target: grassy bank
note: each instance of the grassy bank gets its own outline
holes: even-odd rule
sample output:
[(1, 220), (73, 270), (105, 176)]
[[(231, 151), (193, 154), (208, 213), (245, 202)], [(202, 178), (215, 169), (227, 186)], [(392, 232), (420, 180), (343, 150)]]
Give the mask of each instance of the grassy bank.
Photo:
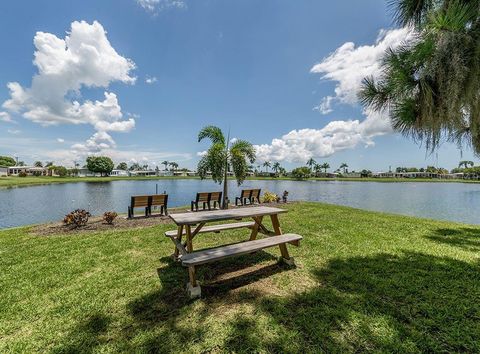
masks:
[[(382, 214), (335, 206), (311, 203), (288, 204), (289, 213), (280, 216), (283, 231), (303, 234), (304, 240), (300, 248), (289, 247), (299, 267), (292, 269), (276, 263), (277, 248), (198, 268), (198, 277), (203, 285), (204, 298), (196, 301), (188, 300), (183, 289), (188, 277), (185, 269), (171, 261), (172, 245), (162, 234), (174, 225), (156, 225), (148, 228), (75, 233), (70, 235), (34, 236), (30, 227), (0, 231), (0, 352), (76, 352), (83, 351), (114, 352), (197, 352), (225, 351), (246, 352), (353, 352), (368, 351), (393, 352), (479, 352), (480, 345), (480, 227)], [(195, 243), (197, 248), (246, 239), (246, 230), (236, 230), (219, 234), (199, 235)]]
[[(92, 182), (107, 182), (123, 180), (147, 180), (182, 179), (199, 179), (199, 177), (130, 177), (53, 177), (34, 177), (30, 176), (26, 177), (9, 177), (0, 177), (0, 188), (21, 186), (38, 185), (56, 183)], [(309, 178), (308, 181), (332, 181), (355, 182), (373, 182), (390, 183), (413, 182), (434, 182), (463, 183), (480, 183), (480, 181), (474, 180), (453, 179), (449, 180), (435, 179), (416, 179), (384, 178)], [(296, 180), (296, 179), (285, 177), (274, 178), (270, 177), (248, 177), (247, 180)]]

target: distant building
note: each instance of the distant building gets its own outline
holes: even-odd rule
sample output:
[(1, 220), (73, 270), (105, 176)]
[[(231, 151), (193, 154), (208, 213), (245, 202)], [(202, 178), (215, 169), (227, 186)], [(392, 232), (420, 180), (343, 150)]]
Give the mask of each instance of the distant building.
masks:
[(27, 175), (45, 176), (49, 175), (49, 171), (48, 168), (29, 166), (13, 166), (7, 168), (8, 170), (7, 174), (13, 176), (17, 176), (21, 173), (25, 173)]
[(137, 176), (156, 176), (157, 174), (158, 173), (154, 170), (139, 170), (137, 171), (130, 171), (130, 176), (134, 177)]
[(8, 176), (8, 167), (6, 166), (0, 166), (0, 176)]
[(126, 177), (130, 176), (129, 172), (125, 170), (124, 170), (115, 169), (110, 172), (109, 176), (116, 177)]

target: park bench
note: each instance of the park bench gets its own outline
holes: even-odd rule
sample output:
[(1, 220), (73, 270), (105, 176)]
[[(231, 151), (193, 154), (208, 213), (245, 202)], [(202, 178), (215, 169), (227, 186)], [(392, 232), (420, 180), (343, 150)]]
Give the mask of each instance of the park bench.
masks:
[(255, 200), (255, 198), (259, 204), (260, 202), (260, 195), (261, 189), (247, 189), (241, 191), (241, 195), (240, 197), (236, 197), (235, 204), (236, 205), (240, 204), (241, 205), (246, 205), (248, 200), (249, 204), (254, 204)]
[(229, 257), (251, 253), (264, 249), (276, 246), (281, 246), (286, 247), (286, 244), (292, 242), (297, 242), (301, 240), (302, 236), (295, 234), (282, 234), (284, 235), (279, 235), (251, 241), (247, 241), (208, 249), (190, 253), (188, 253), (182, 256), (181, 261), (183, 266), (195, 266), (217, 261)]
[(195, 200), (191, 202), (191, 210), (194, 211), (195, 209), (197, 212), (199, 208), (199, 204), (202, 203), (203, 210), (205, 210), (207, 206), (210, 211), (212, 206), (211, 202), (212, 203), (213, 201), (213, 208), (219, 207), (221, 202), (222, 192), (200, 192), (202, 193), (197, 193), (196, 198)]
[(130, 205), (128, 208), (128, 218), (134, 218), (134, 212), (135, 208), (145, 208), (145, 217), (152, 215), (152, 206), (160, 207), (160, 214), (164, 214), (167, 215), (168, 210), (167, 212), (168, 194), (163, 194), (159, 195), (134, 196), (132, 196)]

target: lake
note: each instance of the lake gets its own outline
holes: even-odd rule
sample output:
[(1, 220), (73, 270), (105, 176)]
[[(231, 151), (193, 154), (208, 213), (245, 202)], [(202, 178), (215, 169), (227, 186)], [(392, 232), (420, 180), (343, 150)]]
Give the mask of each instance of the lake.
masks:
[[(229, 200), (234, 200), (241, 188), (262, 188), (262, 193), (267, 190), (280, 194), (285, 190), (290, 191), (289, 200), (297, 200), (316, 201), (378, 211), (436, 219), (462, 222), (480, 225), (480, 184), (411, 182), (399, 183), (323, 181), (248, 180), (239, 189), (234, 181), (229, 182)], [(131, 195), (154, 194), (157, 188), (160, 193), (166, 191), (169, 195), (169, 207), (189, 205), (197, 191), (220, 191), (221, 187), (210, 180), (184, 179), (162, 180), (126, 180), (110, 182), (83, 182), (0, 189), (0, 228), (4, 228), (60, 220), (70, 211), (77, 208), (87, 209), (94, 215), (100, 215), (106, 211), (114, 211), (126, 213)]]

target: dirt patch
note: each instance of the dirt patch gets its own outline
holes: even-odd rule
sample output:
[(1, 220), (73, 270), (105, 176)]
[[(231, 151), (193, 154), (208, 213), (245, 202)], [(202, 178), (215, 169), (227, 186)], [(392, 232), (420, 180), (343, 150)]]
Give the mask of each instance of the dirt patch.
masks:
[[(154, 215), (148, 218), (142, 217), (136, 217), (131, 219), (127, 219), (126, 215), (119, 215), (112, 225), (106, 223), (101, 216), (90, 217), (87, 225), (77, 228), (72, 228), (63, 224), (63, 222), (58, 222), (36, 225), (31, 228), (30, 233), (34, 235), (58, 235), (60, 234), (71, 235), (87, 233), (126, 229), (135, 229), (149, 227), (164, 224), (170, 224), (174, 222), (167, 216)], [(171, 214), (189, 211), (189, 208), (173, 208), (169, 210)], [(281, 207), (284, 203), (265, 203), (261, 206)], [(246, 208), (251, 206), (242, 206)]]

